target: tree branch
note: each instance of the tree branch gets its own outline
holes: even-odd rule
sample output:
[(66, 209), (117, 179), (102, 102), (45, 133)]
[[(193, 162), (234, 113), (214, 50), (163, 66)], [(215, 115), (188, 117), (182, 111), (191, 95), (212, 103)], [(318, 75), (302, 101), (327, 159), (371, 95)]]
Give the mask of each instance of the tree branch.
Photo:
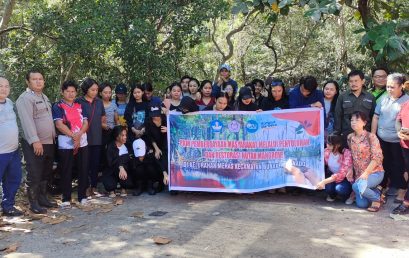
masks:
[(213, 18), (212, 21), (213, 26), (213, 30), (211, 35), (211, 39), (215, 46), (217, 50), (222, 56), (223, 60), (226, 60), (226, 57), (224, 53), (221, 49), (216, 40), (215, 41), (216, 25), (216, 18)]
[[(236, 33), (240, 32), (249, 24), (248, 21), (251, 16), (258, 10), (254, 9), (252, 11), (247, 14), (244, 21), (235, 29), (234, 29), (227, 34), (226, 39), (227, 45), (228, 43), (229, 50), (227, 55), (225, 55), (225, 59), (224, 62), (231, 58), (233, 54), (234, 47), (232, 42), (232, 38)], [(252, 23), (254, 20), (253, 18)]]
[[(22, 25), (20, 26), (12, 26), (2, 30), (0, 30), (0, 37), (1, 35), (14, 30), (22, 30), (27, 31), (33, 33), (35, 31)], [(58, 37), (51, 36), (44, 33), (40, 34), (50, 39), (57, 41), (58, 39)]]
[(265, 46), (273, 51), (274, 58), (275, 62), (273, 72), (272, 70), (271, 74), (274, 74), (278, 67), (278, 56), (273, 43), (272, 45), (270, 42), (272, 38), (272, 33), (276, 25), (276, 23), (275, 23), (271, 26), (268, 37), (264, 44)]
[[(305, 38), (300, 50), (300, 51), (297, 56), (296, 59), (291, 66), (285, 68), (279, 69), (275, 69), (266, 77), (269, 77), (273, 75), (275, 73), (284, 72), (292, 70), (298, 66), (299, 62), (303, 55), (304, 51), (306, 48), (308, 44), (308, 43), (312, 37), (313, 34), (320, 24), (318, 23), (316, 23), (309, 33)], [(326, 20), (325, 18), (323, 22), (327, 21)], [(278, 53), (275, 53), (275, 58), (277, 54)]]

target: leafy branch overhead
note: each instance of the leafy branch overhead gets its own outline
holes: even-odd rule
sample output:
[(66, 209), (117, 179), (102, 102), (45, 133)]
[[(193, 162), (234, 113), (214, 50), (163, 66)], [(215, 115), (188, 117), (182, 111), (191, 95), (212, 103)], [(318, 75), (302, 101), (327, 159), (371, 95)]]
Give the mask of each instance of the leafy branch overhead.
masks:
[(235, 4), (232, 10), (233, 13), (241, 13), (246, 14), (254, 10), (267, 13), (269, 17), (266, 22), (268, 24), (276, 22), (279, 15), (288, 15), (291, 8), (298, 7), (304, 8), (304, 15), (317, 22), (323, 19), (324, 16), (331, 15), (339, 15), (343, 8), (350, 8), (355, 11), (351, 19), (356, 19), (361, 21), (362, 25), (362, 30), (355, 31), (358, 33), (366, 32), (363, 36), (359, 49), (364, 52), (369, 51), (378, 65), (398, 66), (403, 62), (408, 61), (409, 50), (409, 26), (408, 15), (409, 5), (408, 1), (402, 0), (387, 1), (377, 0), (316, 0), (235, 0)]

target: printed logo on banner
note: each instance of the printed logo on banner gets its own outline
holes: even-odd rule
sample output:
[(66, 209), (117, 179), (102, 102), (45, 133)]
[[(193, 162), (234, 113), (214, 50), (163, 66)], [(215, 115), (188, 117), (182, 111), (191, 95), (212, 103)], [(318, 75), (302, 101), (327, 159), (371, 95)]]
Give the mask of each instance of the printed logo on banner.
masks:
[(259, 127), (257, 122), (253, 120), (249, 120), (246, 125), (247, 132), (252, 133), (253, 133), (257, 132), (258, 128)]
[(223, 127), (222, 122), (218, 120), (213, 120), (211, 123), (211, 127), (214, 133), (215, 132), (221, 132)]
[(229, 130), (234, 133), (236, 133), (240, 131), (240, 123), (238, 121), (234, 120), (232, 120), (228, 125)]

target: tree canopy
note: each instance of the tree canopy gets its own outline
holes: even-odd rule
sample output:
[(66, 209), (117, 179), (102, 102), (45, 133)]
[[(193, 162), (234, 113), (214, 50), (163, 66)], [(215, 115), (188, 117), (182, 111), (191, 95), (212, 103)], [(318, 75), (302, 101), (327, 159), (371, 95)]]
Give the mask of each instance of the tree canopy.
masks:
[(350, 69), (358, 68), (368, 71), (373, 66), (387, 66), (393, 70), (404, 72), (408, 70), (409, 3), (405, 0), (383, 1), (353, 0), (207, 0), (203, 1), (167, 0), (149, 1), (127, 0), (36, 0), (30, 1), (0, 0), (0, 74), (5, 74), (12, 82), (14, 97), (24, 89), (24, 76), (26, 71), (34, 67), (44, 71), (47, 82), (47, 93), (55, 98), (59, 95), (59, 85), (66, 79), (82, 80), (86, 76), (94, 77), (99, 81), (108, 81), (112, 83), (152, 81), (157, 89), (162, 89), (185, 73), (203, 79), (215, 79), (218, 65), (227, 62), (233, 65), (233, 75), (242, 84), (256, 77), (278, 76), (293, 84), (301, 75), (312, 74), (322, 80), (329, 78), (341, 78)]

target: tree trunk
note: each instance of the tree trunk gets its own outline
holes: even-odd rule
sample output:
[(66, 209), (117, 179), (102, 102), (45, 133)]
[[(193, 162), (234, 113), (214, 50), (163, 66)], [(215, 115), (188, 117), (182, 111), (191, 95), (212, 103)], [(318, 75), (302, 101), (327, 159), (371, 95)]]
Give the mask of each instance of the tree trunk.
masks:
[(3, 14), (2, 13), (2, 18), (0, 22), (0, 31), (6, 29), (10, 21), (13, 11), (14, 7), (16, 3), (16, 0), (10, 0), (6, 2)]

